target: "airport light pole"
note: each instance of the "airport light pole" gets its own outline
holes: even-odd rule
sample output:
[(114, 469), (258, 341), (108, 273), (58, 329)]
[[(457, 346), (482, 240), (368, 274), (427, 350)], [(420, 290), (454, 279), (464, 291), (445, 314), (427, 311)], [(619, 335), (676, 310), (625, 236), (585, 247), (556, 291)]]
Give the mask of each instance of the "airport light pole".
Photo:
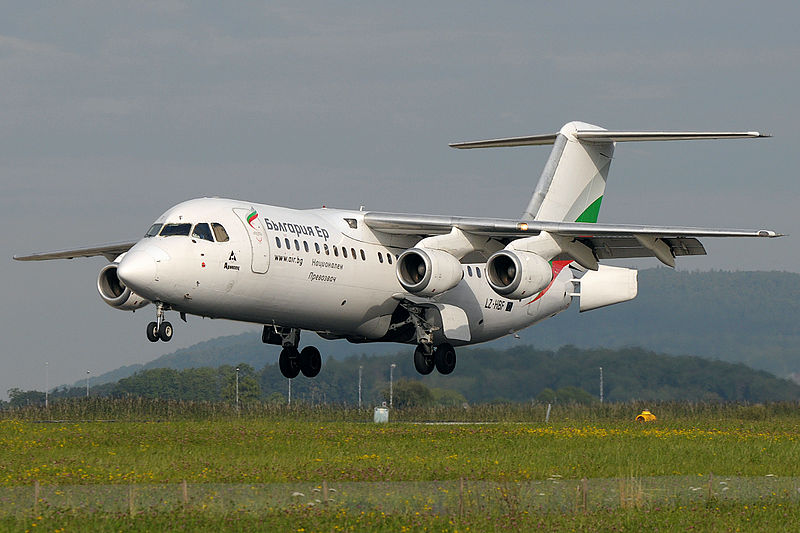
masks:
[(393, 408), (393, 371), (397, 364), (393, 363), (390, 366), (390, 399), (389, 406)]
[(358, 384), (358, 406), (360, 410), (362, 407), (362, 374), (363, 366), (359, 365)]
[(603, 368), (599, 366), (600, 376), (600, 401), (602, 405), (604, 399), (603, 382)]
[(236, 374), (235, 375), (235, 403), (237, 411), (238, 413), (239, 407), (239, 374), (240, 368), (237, 366), (235, 370)]
[(86, 372), (86, 398), (90, 397), (89, 396), (89, 380), (90, 372), (88, 369)]
[(45, 362), (45, 405), (46, 409), (47, 409), (49, 405), (48, 401), (49, 399), (48, 395), (49, 383), (49, 372), (48, 374), (49, 366), (49, 362)]

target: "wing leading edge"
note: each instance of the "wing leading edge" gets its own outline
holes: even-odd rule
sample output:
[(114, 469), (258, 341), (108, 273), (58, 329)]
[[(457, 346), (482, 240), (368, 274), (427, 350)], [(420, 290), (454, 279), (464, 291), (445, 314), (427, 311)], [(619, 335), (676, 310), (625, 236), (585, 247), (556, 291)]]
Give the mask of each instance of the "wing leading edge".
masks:
[(68, 250), (55, 251), (38, 253), (22, 256), (15, 255), (13, 259), (19, 261), (39, 261), (61, 259), (72, 259), (78, 257), (88, 257), (101, 256), (105, 257), (108, 261), (112, 261), (121, 254), (128, 251), (137, 241), (126, 242), (107, 244)]
[(698, 239), (704, 237), (751, 237), (774, 238), (783, 235), (770, 230), (726, 229), (667, 226), (530, 221), (465, 217), (457, 217), (369, 212), (364, 217), (365, 224), (375, 230), (387, 233), (424, 237), (449, 233), (453, 227), (465, 232), (507, 241), (534, 236), (544, 232), (572, 239), (589, 247), (597, 259), (660, 257), (655, 240), (669, 247), (673, 257), (692, 255), (705, 255), (706, 251)]

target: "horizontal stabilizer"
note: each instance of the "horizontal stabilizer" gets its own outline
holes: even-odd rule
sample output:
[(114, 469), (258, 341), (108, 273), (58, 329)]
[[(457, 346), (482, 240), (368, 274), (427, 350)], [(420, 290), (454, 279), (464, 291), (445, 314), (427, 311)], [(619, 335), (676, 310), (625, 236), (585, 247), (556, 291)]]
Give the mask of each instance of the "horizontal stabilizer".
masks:
[(596, 130), (584, 131), (578, 130), (574, 136), (580, 140), (597, 141), (631, 142), (646, 141), (694, 140), (717, 139), (760, 138), (771, 137), (771, 135), (754, 132), (662, 132), (608, 131)]
[[(576, 139), (584, 141), (595, 142), (605, 141), (620, 142), (687, 140), (724, 139), (755, 138), (771, 137), (772, 136), (755, 131), (747, 132), (655, 132), (631, 131), (581, 130), (577, 130), (573, 134)], [(454, 143), (449, 144), (450, 147), (462, 149), (545, 145), (554, 144), (559, 133), (505, 138)]]

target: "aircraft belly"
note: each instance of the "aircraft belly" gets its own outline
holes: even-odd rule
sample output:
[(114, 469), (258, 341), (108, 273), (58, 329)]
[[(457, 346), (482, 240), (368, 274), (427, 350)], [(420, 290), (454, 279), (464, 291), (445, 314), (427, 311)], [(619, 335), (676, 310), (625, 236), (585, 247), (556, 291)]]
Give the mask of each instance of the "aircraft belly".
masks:
[[(207, 295), (196, 302), (185, 302), (185, 307), (195, 314), (256, 323), (274, 323), (308, 330), (341, 332), (369, 338), (377, 338), (383, 335), (388, 328), (391, 314), (398, 303), (391, 296), (398, 291), (392, 284), (394, 278), (371, 279), (368, 274), (345, 272), (341, 269), (337, 275), (316, 274), (312, 278), (307, 268), (274, 264), (267, 275), (241, 271), (233, 289), (226, 293), (215, 291), (212, 296)], [(362, 283), (356, 284), (353, 279), (362, 279)], [(385, 284), (386, 289), (375, 288)], [(321, 279), (317, 276), (328, 276)]]

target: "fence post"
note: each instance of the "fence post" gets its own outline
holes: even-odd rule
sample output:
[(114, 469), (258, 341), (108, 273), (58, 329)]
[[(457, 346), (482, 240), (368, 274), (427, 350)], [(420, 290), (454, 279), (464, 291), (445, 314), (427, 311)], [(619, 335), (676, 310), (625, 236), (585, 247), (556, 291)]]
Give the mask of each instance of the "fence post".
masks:
[(463, 501), (464, 485), (464, 481), (463, 477), (460, 477), (459, 498), (459, 517), (463, 519)]
[(34, 514), (38, 515), (40, 488), (40, 484), (38, 478), (34, 483)]
[(133, 517), (135, 513), (134, 492), (134, 490), (133, 485), (129, 485), (128, 499), (129, 509), (129, 513), (131, 517)]
[(182, 491), (183, 503), (185, 506), (188, 505), (188, 489), (186, 480), (184, 479), (182, 482)]
[(708, 500), (711, 500), (713, 497), (713, 472), (709, 472), (708, 491)]
[(584, 513), (588, 513), (587, 499), (588, 501), (588, 481), (586, 477), (582, 477), (582, 497), (583, 509)]
[(548, 403), (547, 409), (546, 412), (546, 416), (545, 423), (549, 423), (550, 414), (551, 410), (551, 403)]

